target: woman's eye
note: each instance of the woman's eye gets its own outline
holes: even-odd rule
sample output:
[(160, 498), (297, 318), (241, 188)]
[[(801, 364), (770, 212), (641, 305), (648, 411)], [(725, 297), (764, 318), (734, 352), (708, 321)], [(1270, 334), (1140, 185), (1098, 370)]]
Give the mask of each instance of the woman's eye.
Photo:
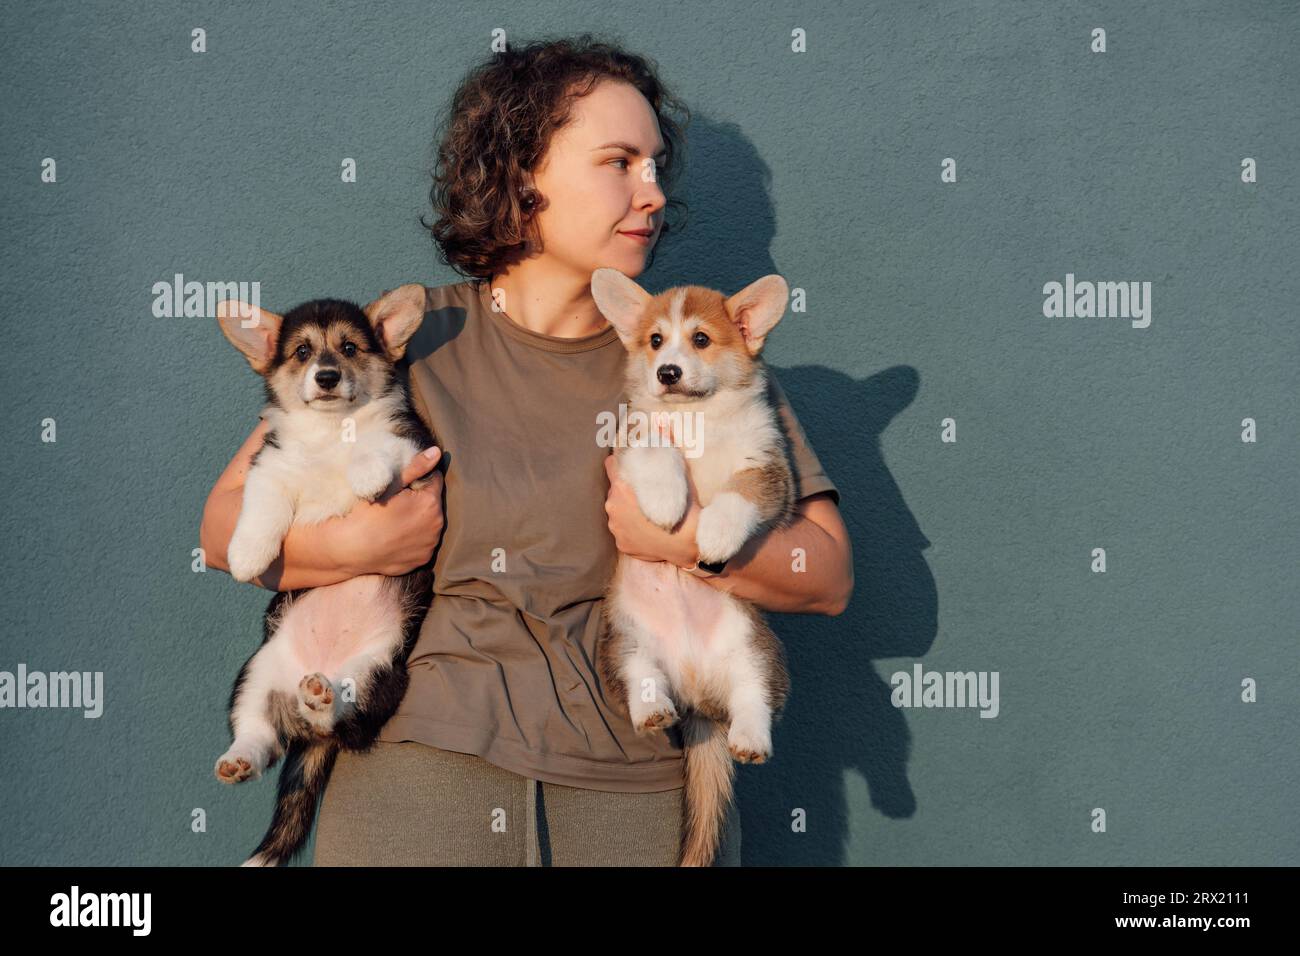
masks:
[(650, 344), (652, 348), (656, 350), (660, 348), (663, 341), (662, 337), (659, 333), (655, 333), (650, 336)]
[(311, 351), (308, 345), (303, 344), (298, 346), (295, 352), (298, 359), (305, 361), (310, 356)]
[(611, 162), (618, 163), (624, 163), (625, 165), (624, 167), (620, 167), (625, 169), (628, 162), (627, 158), (619, 158), (611, 161)]
[(710, 340), (704, 332), (701, 331), (694, 333), (693, 340), (694, 345), (698, 348), (705, 348), (710, 342)]
[(356, 353), (357, 349), (356, 345), (350, 342), (345, 342), (342, 347), (343, 354), (348, 357), (353, 357)]

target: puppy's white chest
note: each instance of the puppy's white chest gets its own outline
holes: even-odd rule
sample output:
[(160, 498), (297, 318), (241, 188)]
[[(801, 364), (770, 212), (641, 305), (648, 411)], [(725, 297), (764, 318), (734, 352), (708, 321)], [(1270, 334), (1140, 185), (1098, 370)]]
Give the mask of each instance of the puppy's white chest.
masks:
[(707, 506), (736, 472), (762, 465), (770, 454), (775, 435), (769, 416), (762, 407), (748, 405), (728, 414), (715, 413), (706, 415), (700, 429), (699, 446), (703, 453), (686, 459), (701, 507)]
[(746, 451), (734, 436), (717, 435), (703, 445), (704, 453), (695, 458), (686, 458), (687, 464), (701, 506), (707, 506), (733, 474), (745, 466)]

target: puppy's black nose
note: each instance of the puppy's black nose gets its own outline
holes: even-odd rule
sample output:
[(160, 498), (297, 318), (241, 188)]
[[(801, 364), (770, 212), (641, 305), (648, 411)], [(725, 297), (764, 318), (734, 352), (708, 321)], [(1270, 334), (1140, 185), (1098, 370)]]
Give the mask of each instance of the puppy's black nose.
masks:
[(322, 388), (328, 390), (337, 385), (341, 378), (340, 372), (334, 369), (322, 369), (317, 372), (315, 376), (316, 383)]
[(681, 369), (675, 365), (663, 365), (658, 368), (657, 373), (657, 377), (659, 382), (665, 385), (671, 385), (677, 383), (681, 377)]

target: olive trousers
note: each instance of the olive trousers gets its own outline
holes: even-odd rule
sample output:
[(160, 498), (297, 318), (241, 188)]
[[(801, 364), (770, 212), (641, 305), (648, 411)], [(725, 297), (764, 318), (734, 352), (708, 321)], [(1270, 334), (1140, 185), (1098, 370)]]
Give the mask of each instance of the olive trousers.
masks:
[[(683, 809), (681, 789), (647, 793), (621, 793), (576, 788), (533, 780), (498, 767), (475, 755), (445, 750), (412, 741), (378, 742), (367, 753), (340, 752), (323, 796), (316, 829), (314, 866), (674, 866), (680, 846)], [(740, 819), (733, 802), (715, 866), (740, 866)]]

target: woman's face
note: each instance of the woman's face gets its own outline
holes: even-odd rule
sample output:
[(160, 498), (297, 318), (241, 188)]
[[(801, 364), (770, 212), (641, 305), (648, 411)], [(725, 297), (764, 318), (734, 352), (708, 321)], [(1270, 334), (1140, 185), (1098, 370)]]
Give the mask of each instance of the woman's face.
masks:
[[(655, 113), (646, 99), (629, 83), (605, 79), (573, 104), (570, 121), (553, 136), (544, 160), (534, 174), (533, 183), (546, 202), (537, 215), (543, 255), (588, 282), (594, 269), (613, 266), (632, 278), (640, 274), (660, 233), (666, 200), (657, 180), (664, 147)], [(650, 234), (643, 239), (629, 233), (648, 230)]]

